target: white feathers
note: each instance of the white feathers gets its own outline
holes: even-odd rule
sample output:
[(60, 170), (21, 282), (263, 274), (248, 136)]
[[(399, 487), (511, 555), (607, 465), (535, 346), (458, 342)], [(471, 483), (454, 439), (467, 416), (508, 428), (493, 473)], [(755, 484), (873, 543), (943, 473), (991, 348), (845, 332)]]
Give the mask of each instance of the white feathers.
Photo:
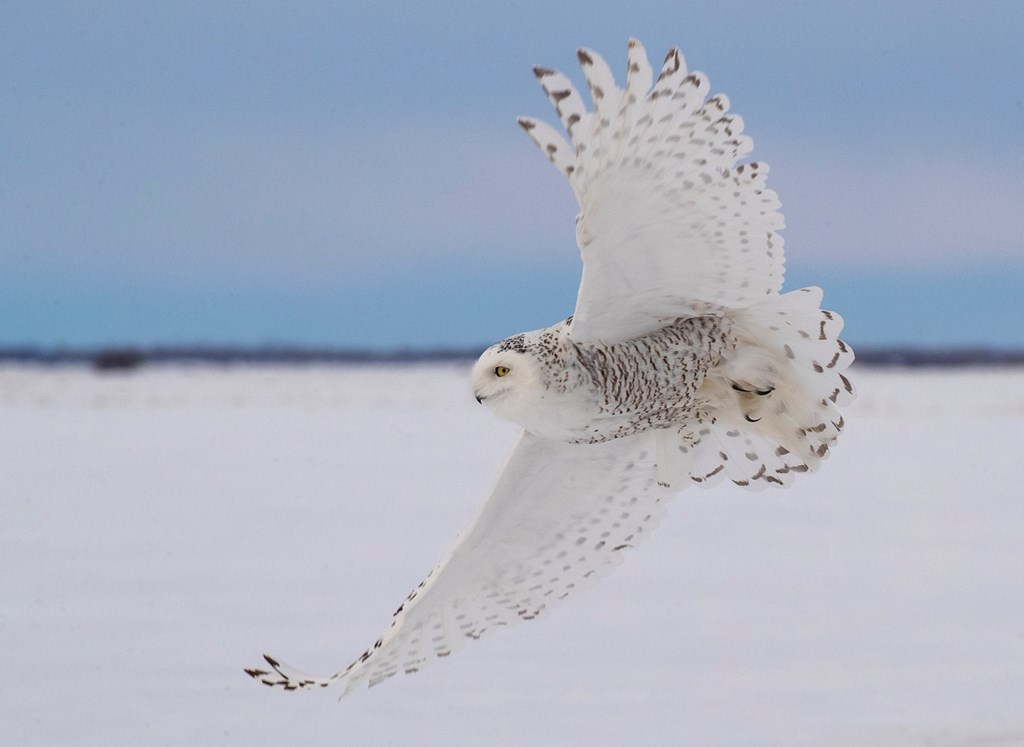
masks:
[(679, 50), (669, 51), (656, 80), (641, 43), (630, 40), (624, 89), (618, 86), (608, 65), (594, 52), (582, 48), (577, 54), (594, 108), (591, 112), (566, 76), (543, 67), (534, 70), (568, 137), (544, 122), (522, 117), (518, 122), (553, 165), (568, 178), (581, 207), (575, 230), (584, 266), (574, 317), (548, 328), (511, 337), (485, 350), (472, 373), (475, 398), (526, 430), (486, 503), (437, 567), (397, 610), (389, 630), (346, 668), (328, 677), (306, 675), (266, 656), (267, 666), (246, 671), (264, 684), (291, 690), (345, 684), (345, 690), (414, 671), (496, 628), (537, 617), (613, 568), (627, 549), (649, 534), (672, 492), (694, 484), (706, 486), (728, 479), (746, 488), (785, 487), (800, 473), (817, 469), (845, 425), (839, 410), (854, 396), (845, 372), (854, 355), (840, 339), (841, 317), (820, 309), (821, 291), (811, 287), (780, 296), (783, 268), (782, 218), (776, 194), (766, 187), (767, 165), (739, 162), (753, 147), (724, 94), (709, 97), (707, 78), (689, 70)]
[(612, 117), (617, 115), (620, 92), (617, 88), (611, 69), (603, 59), (593, 51), (581, 48), (576, 54), (587, 82), (591, 98), (594, 103), (596, 118), (610, 123)]
[(559, 170), (570, 175), (575, 168), (575, 161), (571, 147), (557, 130), (542, 121), (524, 117), (520, 117), (517, 121), (540, 149)]
[(597, 580), (621, 562), (621, 552), (643, 540), (654, 527), (663, 512), (662, 503), (672, 494), (654, 483), (653, 436), (649, 433), (586, 447), (544, 440), (525, 433), (504, 468), (490, 499), (438, 566), (396, 611), (390, 629), (346, 669), (328, 677), (303, 674), (267, 657), (268, 668), (246, 670), (263, 683), (288, 689), (310, 689), (343, 682), (346, 693), (365, 681), (371, 686), (398, 673), (411, 673), (492, 630), (543, 615), (561, 600)]
[(572, 84), (566, 76), (556, 71), (540, 67), (535, 67), (534, 72), (540, 82), (542, 88), (554, 107), (564, 128), (572, 136), (576, 127), (587, 114), (586, 107), (582, 99)]
[(625, 90), (618, 87), (605, 60), (588, 49), (578, 53), (595, 109), (587, 113), (577, 92), (565, 76), (540, 67), (538, 77), (572, 143), (535, 120), (520, 120), (534, 141), (570, 181), (581, 209), (576, 232), (584, 261), (584, 272), (576, 308), (573, 335), (577, 339), (622, 339), (650, 332), (674, 317), (690, 314), (695, 301), (730, 307), (746, 306), (780, 290), (782, 282), (782, 239), (775, 232), (783, 226), (777, 196), (763, 184), (768, 168), (761, 164), (735, 165), (753, 149), (740, 117), (729, 113), (729, 100), (722, 94), (704, 100), (710, 88), (704, 74), (689, 71), (679, 50), (670, 51), (655, 82), (641, 43), (630, 41)]
[(632, 106), (646, 95), (653, 83), (653, 72), (647, 56), (646, 51), (641, 42), (635, 39), (630, 39), (628, 43), (627, 62), (627, 82), (626, 91), (628, 100), (625, 104)]
[(756, 489), (788, 486), (799, 473), (817, 470), (845, 426), (839, 409), (853, 400), (853, 387), (843, 371), (853, 362), (853, 352), (837, 335), (843, 324), (839, 315), (818, 309), (822, 294), (819, 288), (803, 288), (747, 308), (725, 312), (736, 344), (721, 365), (710, 370), (700, 390), (701, 401), (677, 428), (663, 430), (659, 436), (663, 457), (659, 462), (659, 480), (679, 487), (690, 481), (708, 488), (726, 478), (741, 486)]

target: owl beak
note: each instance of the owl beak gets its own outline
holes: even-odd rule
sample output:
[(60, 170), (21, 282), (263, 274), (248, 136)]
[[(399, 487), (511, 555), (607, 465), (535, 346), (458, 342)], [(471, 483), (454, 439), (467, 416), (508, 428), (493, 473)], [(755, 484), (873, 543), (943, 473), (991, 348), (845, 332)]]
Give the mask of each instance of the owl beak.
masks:
[(475, 398), (477, 402), (482, 404), (482, 403), (485, 398), (482, 396), (476, 393)]

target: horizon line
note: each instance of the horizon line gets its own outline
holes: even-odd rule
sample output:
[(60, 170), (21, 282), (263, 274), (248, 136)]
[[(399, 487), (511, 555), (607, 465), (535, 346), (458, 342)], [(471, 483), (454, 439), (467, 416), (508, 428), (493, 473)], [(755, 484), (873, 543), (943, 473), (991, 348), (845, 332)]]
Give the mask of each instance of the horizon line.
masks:
[[(57, 346), (15, 345), (0, 345), (0, 363), (52, 365), (89, 365), (98, 370), (133, 369), (145, 365), (205, 364), (210, 365), (405, 364), (473, 361), (489, 346), (395, 346), (388, 349), (375, 349), (366, 347), (267, 343), (256, 345), (210, 344)], [(869, 345), (856, 348), (856, 363), (874, 367), (948, 367), (1024, 365), (1024, 348), (1003, 348), (981, 345), (965, 346)]]

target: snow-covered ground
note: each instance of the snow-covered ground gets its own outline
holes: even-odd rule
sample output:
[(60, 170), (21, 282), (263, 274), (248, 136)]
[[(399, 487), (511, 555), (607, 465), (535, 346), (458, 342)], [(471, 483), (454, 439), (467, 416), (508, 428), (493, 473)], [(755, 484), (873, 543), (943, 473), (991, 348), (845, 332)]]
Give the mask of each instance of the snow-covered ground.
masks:
[(820, 474), (803, 476), (791, 490), (752, 493), (730, 486), (680, 493), (662, 525), (611, 577), (537, 621), (498, 632), (411, 677), (400, 677), (336, 703), (338, 692), (286, 693), (260, 686), (241, 671), (268, 652), (305, 671), (332, 672), (345, 664), (385, 628), (396, 605), (432, 566), (483, 497), (515, 438), (515, 428), (497, 421), (470, 397), (463, 366), (395, 368), (152, 368), (128, 375), (98, 375), (84, 369), (0, 367), (0, 743), (15, 745), (302, 744), (514, 744), (981, 745), (1024, 744), (1024, 450), (1024, 370), (961, 372), (853, 372), (860, 396), (849, 412), (847, 433)]

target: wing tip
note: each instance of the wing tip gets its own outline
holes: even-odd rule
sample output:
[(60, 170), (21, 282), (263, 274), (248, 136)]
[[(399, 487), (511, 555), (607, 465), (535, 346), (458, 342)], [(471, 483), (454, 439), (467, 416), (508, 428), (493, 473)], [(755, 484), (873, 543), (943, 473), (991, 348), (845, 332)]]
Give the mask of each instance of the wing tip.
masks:
[(678, 47), (671, 47), (668, 51), (665, 57), (662, 68), (657, 79), (660, 82), (669, 77), (675, 74), (685, 67), (682, 55)]

